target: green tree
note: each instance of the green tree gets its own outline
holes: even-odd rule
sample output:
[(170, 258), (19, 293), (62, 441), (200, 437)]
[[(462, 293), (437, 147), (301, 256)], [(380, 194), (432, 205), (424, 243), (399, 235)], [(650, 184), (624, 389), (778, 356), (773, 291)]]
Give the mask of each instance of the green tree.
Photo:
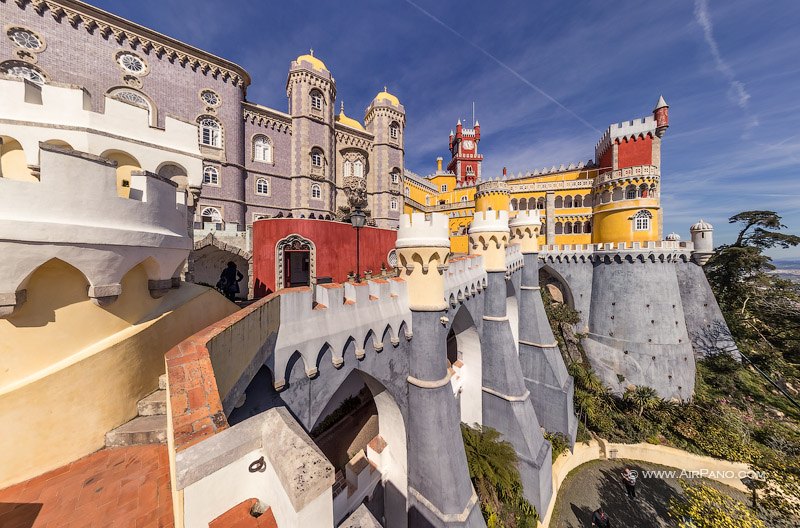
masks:
[(519, 460), (513, 447), (509, 442), (501, 440), (501, 434), (495, 429), (478, 425), (472, 427), (462, 423), (461, 427), (470, 476), (481, 504), (481, 508), (488, 525), (498, 528), (535, 528), (538, 518), (536, 510), (524, 497), (522, 493), (523, 488), (517, 465)]
[(661, 400), (654, 389), (647, 386), (642, 385), (627, 389), (623, 396), (623, 400), (634, 406), (636, 408), (638, 416), (641, 417), (645, 410), (656, 409), (660, 404)]
[(772, 211), (746, 211), (730, 217), (729, 222), (741, 226), (734, 244), (719, 246), (705, 268), (708, 279), (739, 348), (749, 356), (761, 367), (776, 373), (786, 370), (788, 362), (796, 366), (800, 360), (800, 285), (779, 278), (769, 272), (775, 269), (770, 257), (764, 254), (765, 250), (776, 248), (787, 248), (800, 245), (800, 236), (779, 232), (787, 227), (781, 223), (781, 217)]
[(684, 498), (671, 498), (669, 508), (669, 516), (676, 521), (678, 528), (766, 528), (765, 524), (743, 503), (726, 495), (715, 489), (705, 485), (692, 485), (681, 479), (680, 483), (684, 492)]

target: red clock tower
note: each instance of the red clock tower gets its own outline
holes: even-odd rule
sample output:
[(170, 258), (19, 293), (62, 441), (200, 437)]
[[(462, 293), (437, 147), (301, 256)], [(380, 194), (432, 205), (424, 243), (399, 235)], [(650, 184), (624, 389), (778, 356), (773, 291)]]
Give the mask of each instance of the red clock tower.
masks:
[(447, 166), (447, 171), (456, 175), (458, 184), (474, 184), (481, 179), (481, 164), (483, 157), (478, 151), (478, 144), (480, 140), (480, 124), (476, 121), (472, 129), (463, 128), (461, 121), (459, 120), (456, 126), (455, 134), (451, 131), (449, 138), (449, 147), (452, 157)]

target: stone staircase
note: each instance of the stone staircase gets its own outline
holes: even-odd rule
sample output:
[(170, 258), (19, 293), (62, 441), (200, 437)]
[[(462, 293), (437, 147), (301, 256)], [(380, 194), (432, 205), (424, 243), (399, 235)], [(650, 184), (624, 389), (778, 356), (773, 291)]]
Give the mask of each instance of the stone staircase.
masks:
[(149, 444), (166, 443), (167, 437), (166, 430), (167, 426), (166, 381), (166, 373), (159, 377), (158, 389), (138, 402), (138, 416), (130, 421), (106, 433), (105, 438), (105, 447), (116, 447)]

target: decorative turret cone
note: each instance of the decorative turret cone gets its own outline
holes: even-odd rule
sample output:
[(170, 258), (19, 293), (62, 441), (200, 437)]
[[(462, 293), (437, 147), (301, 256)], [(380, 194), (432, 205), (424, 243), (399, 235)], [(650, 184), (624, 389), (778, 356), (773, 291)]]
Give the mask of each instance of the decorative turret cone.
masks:
[(450, 248), (448, 221), (447, 215), (434, 213), (428, 221), (424, 212), (401, 216), (396, 245), (398, 257), (398, 265), (401, 269), (401, 276), (408, 282), (409, 308), (418, 311), (443, 311), (447, 306), (444, 293), (444, 274), (449, 260)]
[(541, 227), (541, 222), (538, 210), (529, 210), (525, 211), (520, 211), (514, 219), (510, 220), (509, 224), (511, 236), (511, 243), (520, 245), (521, 252), (524, 254), (538, 253), (539, 250), (538, 239)]
[(506, 251), (509, 241), (508, 211), (504, 210), (500, 211), (491, 210), (476, 212), (469, 229), (469, 253), (482, 255), (485, 270), (489, 272), (506, 271)]

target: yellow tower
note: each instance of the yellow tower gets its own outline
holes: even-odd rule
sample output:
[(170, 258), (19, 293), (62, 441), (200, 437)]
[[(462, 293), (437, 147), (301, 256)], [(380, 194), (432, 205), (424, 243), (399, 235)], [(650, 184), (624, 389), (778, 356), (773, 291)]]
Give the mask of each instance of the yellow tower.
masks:
[(492, 182), (491, 180), (478, 184), (475, 196), (475, 212), (481, 212), (493, 210), (496, 211), (508, 211), (510, 206), (509, 186), (506, 182), (497, 180)]

